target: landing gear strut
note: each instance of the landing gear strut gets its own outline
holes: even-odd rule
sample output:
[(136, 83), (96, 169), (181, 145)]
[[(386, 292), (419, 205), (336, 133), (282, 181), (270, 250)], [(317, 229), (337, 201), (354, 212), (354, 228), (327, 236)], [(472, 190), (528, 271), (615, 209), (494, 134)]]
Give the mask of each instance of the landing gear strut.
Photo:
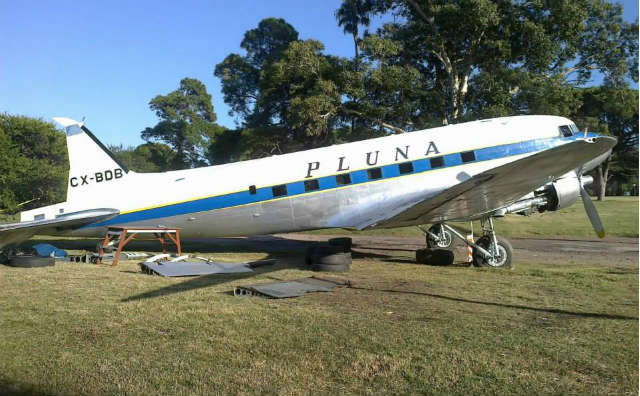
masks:
[(472, 248), (473, 265), (479, 267), (508, 268), (512, 268), (513, 249), (510, 243), (505, 239), (496, 235), (493, 224), (492, 217), (481, 218), (482, 236), (475, 242), (466, 238), (459, 232), (445, 223), (437, 224), (426, 230), (422, 227), (418, 227), (426, 234), (427, 244), (428, 248), (446, 248), (452, 245), (453, 236), (457, 237), (467, 245)]
[(481, 226), (483, 235), (474, 243), (479, 247), (486, 251), (482, 252), (479, 248), (474, 247), (473, 252), (473, 264), (479, 267), (512, 268), (513, 249), (510, 243), (504, 238), (497, 236), (494, 230), (492, 218), (490, 217), (481, 220)]
[(426, 238), (426, 242), (427, 248), (432, 249), (446, 249), (452, 246), (453, 238), (451, 232), (445, 228), (444, 224), (435, 224), (427, 230), (421, 227), (419, 227), (425, 234)]

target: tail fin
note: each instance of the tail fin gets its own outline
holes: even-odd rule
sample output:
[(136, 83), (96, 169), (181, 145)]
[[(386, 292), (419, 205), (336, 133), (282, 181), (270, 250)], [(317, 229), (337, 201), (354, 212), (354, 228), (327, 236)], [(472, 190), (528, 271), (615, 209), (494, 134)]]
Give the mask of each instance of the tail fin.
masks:
[(128, 168), (117, 159), (82, 123), (69, 118), (57, 117), (52, 119), (64, 127), (67, 137), (66, 139), (70, 165), (67, 195), (67, 203), (87, 200), (93, 194), (104, 192), (104, 188), (113, 182), (123, 178), (129, 173)]

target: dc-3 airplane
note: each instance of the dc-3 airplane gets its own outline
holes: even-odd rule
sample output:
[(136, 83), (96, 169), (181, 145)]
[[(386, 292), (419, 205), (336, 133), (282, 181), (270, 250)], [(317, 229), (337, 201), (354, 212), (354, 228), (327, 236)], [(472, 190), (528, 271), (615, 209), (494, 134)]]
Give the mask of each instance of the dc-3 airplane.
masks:
[[(584, 188), (592, 179), (582, 175), (603, 161), (616, 143), (615, 138), (580, 131), (570, 119), (553, 116), (516, 116), (464, 123), (229, 164), (161, 173), (138, 173), (127, 170), (82, 123), (68, 118), (53, 118), (65, 128), (70, 165), (66, 202), (22, 212), (20, 223), (0, 225), (0, 248), (23, 241), (36, 234), (86, 236), (104, 236), (107, 226), (180, 228), (183, 237), (232, 237), (338, 227), (364, 229), (434, 224), (425, 230), (428, 247), (447, 247), (456, 236), (473, 248), (474, 263), (483, 266), (503, 267), (511, 265), (512, 251), (508, 241), (495, 235), (492, 218), (525, 211), (554, 211), (571, 205), (581, 196), (587, 213), (598, 236), (604, 236), (604, 230), (595, 208)], [(472, 243), (446, 222), (481, 219), (483, 235)]]

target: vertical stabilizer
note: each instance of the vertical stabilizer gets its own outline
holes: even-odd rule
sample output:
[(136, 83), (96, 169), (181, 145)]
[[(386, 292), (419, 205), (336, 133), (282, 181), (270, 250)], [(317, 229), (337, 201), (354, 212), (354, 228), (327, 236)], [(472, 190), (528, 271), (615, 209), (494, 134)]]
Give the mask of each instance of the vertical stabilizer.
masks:
[(119, 182), (126, 178), (129, 171), (82, 123), (69, 118), (57, 117), (54, 120), (65, 128), (70, 167), (67, 192), (67, 203), (79, 207), (90, 207), (93, 200), (106, 193)]

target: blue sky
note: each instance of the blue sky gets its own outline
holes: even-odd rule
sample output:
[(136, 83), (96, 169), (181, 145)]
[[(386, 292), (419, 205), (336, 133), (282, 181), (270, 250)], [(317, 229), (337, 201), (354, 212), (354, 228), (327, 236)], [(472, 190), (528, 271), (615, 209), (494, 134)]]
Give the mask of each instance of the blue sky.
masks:
[[(0, 111), (49, 119), (55, 115), (81, 119), (85, 116), (87, 125), (106, 144), (136, 145), (141, 143), (140, 131), (158, 121), (148, 106), (149, 100), (157, 94), (165, 94), (175, 89), (183, 77), (196, 78), (204, 82), (212, 97), (219, 124), (233, 128), (234, 124), (222, 99), (219, 80), (213, 76), (214, 66), (232, 52), (240, 52), (239, 46), (245, 31), (256, 27), (259, 21), (267, 17), (283, 17), (298, 30), (302, 39), (313, 38), (325, 43), (327, 53), (342, 56), (353, 56), (353, 41), (336, 24), (333, 12), (340, 6), (341, 0), (301, 1), (260, 1), (256, 0), (160, 2), (156, 1), (81, 1), (13, 2), (5, 0), (0, 12)], [(635, 20), (638, 15), (638, 0), (623, 0), (626, 20)]]

